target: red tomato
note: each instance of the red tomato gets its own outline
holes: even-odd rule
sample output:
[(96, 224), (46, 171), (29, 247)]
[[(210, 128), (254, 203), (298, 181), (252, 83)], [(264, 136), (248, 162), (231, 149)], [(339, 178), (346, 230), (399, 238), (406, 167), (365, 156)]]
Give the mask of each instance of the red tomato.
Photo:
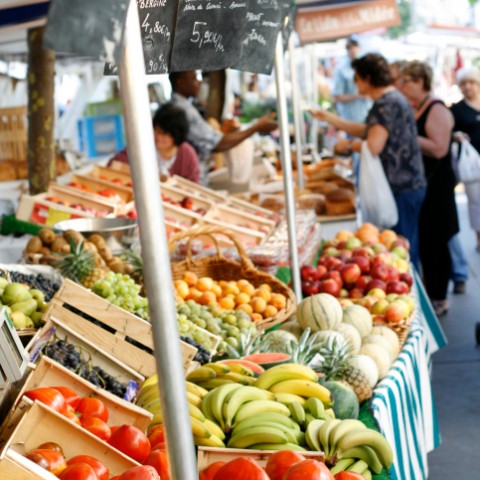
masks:
[(332, 474), (326, 465), (315, 460), (305, 460), (294, 465), (288, 469), (282, 478), (282, 480), (335, 480)]
[(334, 476), (335, 480), (364, 480), (364, 477), (360, 474), (355, 472), (347, 471), (341, 471)]
[(128, 456), (142, 464), (149, 454), (151, 449), (149, 440), (143, 432), (134, 426), (128, 425), (121, 425), (112, 435), (109, 441), (109, 444), (121, 451)]
[(152, 427), (152, 428), (148, 430), (148, 438), (150, 442), (152, 449), (157, 449), (156, 446), (159, 443), (165, 443), (165, 436), (164, 425), (162, 424), (157, 424)]
[(288, 450), (276, 452), (269, 456), (265, 468), (266, 472), (270, 478), (270, 480), (281, 480), (285, 472), (293, 465), (300, 462), (305, 460), (304, 456), (297, 452)]
[(57, 475), (64, 470), (67, 466), (65, 458), (60, 452), (54, 450), (46, 449), (35, 449), (27, 454), (26, 457), (30, 459), (30, 456), (32, 456), (31, 460), (39, 464), (41, 463), (35, 460), (39, 456), (43, 457), (46, 461), (48, 465), (46, 469), (55, 475)]
[(137, 466), (130, 469), (119, 476), (119, 480), (161, 480), (158, 474), (155, 469), (151, 466)]
[(85, 397), (81, 399), (76, 408), (77, 413), (78, 413), (83, 417), (95, 417), (99, 418), (105, 422), (109, 421), (108, 420), (108, 411), (104, 403), (100, 399), (96, 398), (89, 397)]
[(67, 462), (68, 466), (75, 464), (80, 464), (84, 463), (90, 465), (95, 472), (99, 480), (109, 480), (109, 472), (108, 468), (95, 458), (87, 455), (80, 455), (72, 458)]
[(213, 480), (218, 470), (225, 465), (225, 462), (224, 462), (218, 461), (220, 462), (215, 462), (202, 471), (200, 474), (199, 480)]
[(40, 445), (39, 445), (37, 449), (42, 449), (53, 450), (63, 455), (64, 455), (63, 449), (62, 448), (59, 444), (52, 442), (46, 442)]
[(80, 420), (81, 422), (81, 426), (102, 440), (108, 442), (111, 436), (111, 432), (110, 428), (107, 423), (100, 419), (96, 417), (89, 417), (83, 418), (83, 416)]
[(58, 391), (62, 394), (65, 399), (66, 403), (75, 409), (80, 401), (80, 397), (76, 392), (71, 389), (67, 387), (60, 386), (56, 386), (54, 387), (50, 387)]
[(120, 426), (119, 426), (112, 426), (110, 427), (112, 435), (119, 427), (120, 429)]
[(81, 426), (81, 422), (79, 417), (76, 413), (74, 408), (71, 406), (67, 404), (66, 410), (62, 414), (69, 419), (71, 421), (80, 426)]
[(156, 450), (152, 450), (143, 463), (144, 465), (148, 465), (153, 466), (159, 475), (162, 480), (170, 480), (168, 465), (168, 460), (167, 453), (163, 450), (158, 449)]
[(64, 412), (66, 408), (66, 403), (65, 399), (62, 394), (58, 391), (52, 388), (46, 387), (42, 387), (25, 392), (25, 396), (29, 398), (34, 401), (38, 401), (46, 405), (56, 411), (60, 413)]
[(79, 463), (68, 466), (65, 470), (63, 470), (59, 476), (59, 480), (98, 480), (97, 476), (94, 469), (88, 464), (84, 463)]
[(216, 473), (213, 480), (269, 480), (265, 471), (253, 460), (247, 457), (239, 457), (222, 466)]

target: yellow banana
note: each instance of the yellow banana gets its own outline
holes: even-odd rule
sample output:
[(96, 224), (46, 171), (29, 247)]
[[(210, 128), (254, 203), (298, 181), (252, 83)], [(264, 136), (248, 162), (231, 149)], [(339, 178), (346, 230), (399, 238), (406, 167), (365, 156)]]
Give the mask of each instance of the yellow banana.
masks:
[(216, 378), (217, 375), (216, 375), (215, 371), (207, 367), (202, 366), (191, 372), (186, 376), (186, 380), (187, 380), (194, 383), (198, 383), (199, 381), (203, 381)]
[(274, 399), (278, 402), (288, 405), (287, 404), (294, 402), (298, 402), (303, 406), (306, 400), (302, 397), (301, 396), (289, 393), (278, 393), (274, 395)]
[(250, 377), (245, 376), (238, 373), (230, 372), (217, 377), (223, 379), (227, 379), (240, 384), (243, 385), (250, 385), (250, 383), (254, 383), (254, 379)]
[(374, 430), (366, 428), (368, 429), (358, 429), (347, 432), (339, 441), (337, 445), (337, 452), (340, 454), (349, 449), (358, 446), (364, 445), (372, 448), (375, 452), (382, 465), (387, 469), (393, 464), (393, 453), (390, 444), (382, 434)]
[[(252, 416), (256, 416), (257, 415), (264, 412), (275, 412), (283, 414), (288, 417), (290, 416), (290, 412), (288, 408), (284, 405), (280, 403), (268, 400), (258, 400), (256, 401), (252, 401), (244, 405), (238, 410), (236, 415), (235, 420), (234, 426), (243, 420)], [(268, 443), (275, 443), (273, 442), (265, 442)], [(265, 443), (263, 442), (256, 442), (259, 443)]]
[(142, 406), (148, 403), (154, 399), (160, 397), (158, 387), (157, 385), (150, 385), (144, 389), (140, 390), (137, 396), (136, 403), (137, 405)]
[(208, 391), (199, 386), (194, 383), (187, 381), (185, 382), (187, 391), (201, 398), (205, 397), (207, 395)]
[(208, 438), (203, 438), (194, 436), (194, 441), (195, 445), (199, 446), (214, 447), (221, 448), (225, 448), (226, 446), (222, 440), (218, 437), (214, 435), (212, 435)]
[(365, 445), (354, 447), (344, 451), (339, 457), (339, 463), (343, 458), (356, 459), (360, 459), (365, 461), (369, 466), (372, 471), (377, 474), (381, 473), (383, 466), (380, 461), (377, 455), (373, 449)]
[(362, 475), (364, 478), (364, 480), (372, 480), (373, 477), (371, 471), (368, 469), (362, 473)]
[(222, 440), (226, 439), (225, 438), (225, 435), (221, 428), (214, 422), (206, 418), (204, 422), (208, 429), (211, 431), (212, 435), (214, 435)]
[(190, 416), (195, 418), (203, 423), (204, 421), (205, 423), (205, 417), (200, 409), (191, 404), (188, 404), (189, 412)]
[(230, 373), (231, 370), (228, 365), (220, 363), (208, 363), (203, 365), (203, 367), (209, 368), (213, 370), (216, 374), (218, 376), (219, 376)]
[(356, 429), (366, 429), (366, 427), (361, 421), (354, 419), (346, 419), (341, 421), (330, 430), (328, 442), (329, 444), (329, 452), (332, 457), (336, 450), (336, 446), (341, 438), (349, 432)]
[(263, 443), (282, 444), (289, 443), (287, 437), (283, 431), (273, 426), (264, 427), (264, 426), (257, 427), (253, 427), (241, 431), (238, 435), (231, 437), (227, 445), (229, 448), (247, 448), (253, 445)]
[(158, 383), (158, 376), (157, 374), (153, 374), (144, 381), (140, 389), (140, 391), (147, 387), (151, 385), (157, 385)]
[(253, 371), (247, 367), (239, 363), (229, 363), (228, 365), (231, 371), (231, 372), (240, 374), (245, 376), (254, 377), (255, 375)]
[(192, 430), (194, 437), (201, 438), (209, 438), (213, 435), (212, 434), (208, 428), (204, 423), (199, 420), (195, 418), (190, 416), (190, 419)]
[(207, 390), (212, 390), (219, 387), (228, 384), (236, 383), (231, 380), (224, 378), (211, 378), (213, 379), (203, 381), (199, 381), (198, 384), (203, 388)]
[(162, 411), (159, 411), (155, 413), (154, 414), (149, 425), (149, 428), (157, 424), (162, 424), (163, 422), (163, 415)]
[(192, 393), (187, 391), (186, 393), (188, 402), (193, 405), (197, 407), (200, 407), (202, 400), (201, 398), (196, 395)]
[(272, 386), (269, 390), (275, 394), (278, 393), (293, 393), (307, 398), (314, 397), (318, 398), (323, 403), (326, 408), (332, 407), (333, 400), (331, 392), (326, 387), (308, 380), (301, 380), (293, 379), (279, 382)]
[(280, 382), (288, 380), (307, 380), (313, 382), (317, 382), (318, 378), (315, 372), (308, 367), (298, 364), (281, 364), (283, 365), (278, 365), (269, 369), (258, 377), (256, 381), (255, 386), (262, 389), (271, 390), (271, 387)]
[(308, 425), (306, 429), (306, 442), (310, 449), (314, 451), (323, 451), (322, 447), (319, 440), (319, 431), (321, 427), (324, 423), (324, 420), (318, 419), (311, 421)]

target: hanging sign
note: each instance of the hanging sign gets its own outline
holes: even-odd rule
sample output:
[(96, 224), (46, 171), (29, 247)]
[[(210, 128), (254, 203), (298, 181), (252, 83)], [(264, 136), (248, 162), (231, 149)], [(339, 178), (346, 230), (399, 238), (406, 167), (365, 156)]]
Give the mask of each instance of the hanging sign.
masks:
[(70, 53), (89, 57), (111, 63), (120, 57), (122, 47), (124, 27), (129, 0), (51, 0), (44, 40), (45, 47), (60, 52)]
[(245, 0), (179, 0), (178, 6), (174, 41), (170, 69), (172, 71), (186, 71), (196, 69), (207, 71), (220, 70), (234, 65), (239, 56), (239, 45), (243, 37), (244, 25), (244, 20), (247, 10), (247, 5), (252, 2)]

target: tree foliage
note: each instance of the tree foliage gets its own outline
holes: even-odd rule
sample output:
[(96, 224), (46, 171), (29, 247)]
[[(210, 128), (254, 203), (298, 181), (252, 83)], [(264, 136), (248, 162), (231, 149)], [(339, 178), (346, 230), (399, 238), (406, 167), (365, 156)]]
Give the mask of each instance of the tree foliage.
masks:
[[(401, 23), (399, 25), (388, 28), (388, 33), (389, 37), (393, 39), (398, 38), (409, 33), (411, 29), (411, 23), (412, 19), (411, 10), (411, 0), (397, 0), (399, 14)], [(469, 0), (472, 1), (479, 1), (477, 0)]]

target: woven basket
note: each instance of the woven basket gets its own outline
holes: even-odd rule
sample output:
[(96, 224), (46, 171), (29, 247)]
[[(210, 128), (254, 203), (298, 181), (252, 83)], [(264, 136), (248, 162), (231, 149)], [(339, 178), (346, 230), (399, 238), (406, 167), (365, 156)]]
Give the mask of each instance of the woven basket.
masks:
[[(215, 227), (203, 227), (176, 234), (170, 238), (169, 245), (172, 252), (176, 242), (187, 239), (186, 258), (180, 262), (172, 263), (172, 273), (174, 280), (182, 279), (186, 271), (190, 271), (201, 277), (210, 277), (215, 280), (235, 281), (246, 279), (256, 287), (266, 283), (272, 288), (272, 292), (283, 294), (286, 299), (286, 307), (278, 312), (274, 317), (270, 317), (256, 323), (258, 329), (265, 330), (270, 328), (287, 320), (295, 310), (296, 306), (295, 296), (289, 287), (274, 277), (255, 268), (244, 248), (232, 232)], [(199, 237), (210, 237), (217, 251), (216, 255), (197, 259), (193, 259), (191, 252), (192, 240)], [(240, 262), (228, 259), (223, 255), (217, 239), (214, 235), (221, 235), (228, 238), (234, 245), (238, 251)]]
[(415, 311), (409, 317), (395, 324), (388, 324), (392, 330), (394, 330), (398, 337), (399, 338), (400, 348), (402, 348), (408, 336), (412, 322), (415, 317)]

